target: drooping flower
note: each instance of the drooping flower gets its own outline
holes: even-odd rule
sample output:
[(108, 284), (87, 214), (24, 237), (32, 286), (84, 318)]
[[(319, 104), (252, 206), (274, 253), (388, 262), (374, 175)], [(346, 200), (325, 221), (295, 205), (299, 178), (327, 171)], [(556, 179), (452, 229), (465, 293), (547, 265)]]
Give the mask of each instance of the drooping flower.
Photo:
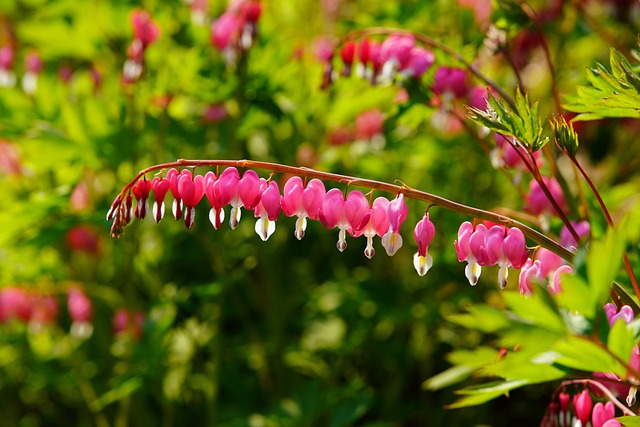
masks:
[(443, 97), (447, 100), (454, 98), (463, 98), (467, 91), (467, 75), (465, 70), (459, 68), (445, 67), (441, 67), (436, 70), (432, 87), (434, 93)]
[(352, 71), (352, 67), (355, 55), (356, 49), (356, 41), (347, 41), (342, 47), (340, 53), (341, 58), (344, 64), (343, 70), (342, 71), (342, 75), (346, 77), (350, 76)]
[[(524, 209), (530, 213), (538, 216), (545, 217), (557, 215), (557, 213), (555, 209), (536, 180), (532, 179), (529, 188), (529, 192), (526, 196)], [(566, 213), (567, 209), (567, 204), (565, 200), (561, 186), (555, 178), (542, 177), (542, 179), (549, 192), (562, 211)]]
[(435, 60), (434, 54), (430, 51), (418, 46), (411, 48), (410, 59), (401, 71), (401, 75), (418, 79), (432, 66)]
[(414, 238), (418, 246), (418, 250), (414, 256), (414, 266), (420, 276), (424, 276), (432, 266), (433, 262), (432, 258), (428, 253), (428, 247), (434, 237), (435, 231), (435, 227), (429, 218), (429, 214), (425, 213), (424, 217), (417, 223), (414, 232)]
[(131, 14), (131, 24), (134, 35), (134, 39), (140, 40), (144, 49), (147, 47), (159, 37), (159, 27), (151, 19), (150, 15), (147, 11), (141, 10), (134, 10)]
[(583, 426), (586, 426), (591, 417), (591, 412), (593, 403), (589, 391), (586, 389), (579, 394), (574, 396), (573, 400), (574, 412), (577, 418), (579, 419)]
[(392, 256), (399, 250), (403, 243), (402, 237), (400, 234), (400, 229), (407, 216), (408, 213), (406, 204), (404, 200), (404, 196), (401, 192), (394, 200), (390, 202), (387, 208), (387, 213), (390, 223), (389, 231), (382, 237), (382, 244), (386, 251), (387, 255)]
[(22, 87), (24, 91), (28, 96), (34, 94), (37, 88), (38, 76), (42, 69), (43, 65), (41, 57), (35, 52), (29, 52), (25, 57), (25, 73), (22, 78)]
[(266, 187), (262, 192), (260, 200), (254, 211), (254, 216), (259, 219), (256, 221), (255, 230), (262, 240), (266, 241), (275, 230), (275, 222), (280, 214), (281, 206), (281, 198), (278, 186), (276, 182), (272, 180), (268, 184), (262, 179)]
[(498, 283), (501, 288), (507, 287), (508, 267), (520, 268), (524, 265), (528, 258), (528, 252), (524, 235), (518, 228), (508, 228), (496, 225), (490, 228), (487, 232), (485, 239), (485, 246), (487, 257), (488, 265), (498, 265), (500, 269), (498, 276)]
[(12, 46), (8, 45), (0, 47), (0, 87), (14, 87), (16, 82), (15, 74), (13, 73), (12, 69), (14, 58), (14, 51)]
[(182, 172), (178, 180), (178, 191), (185, 207), (184, 220), (185, 226), (189, 229), (194, 226), (195, 216), (195, 208), (204, 195), (204, 177), (200, 175), (193, 177), (190, 171), (186, 170), (187, 174)]
[(405, 68), (411, 59), (411, 52), (415, 44), (415, 40), (413, 36), (409, 34), (392, 34), (383, 41), (380, 47), (380, 57), (383, 64), (382, 75), (388, 80), (393, 80), (397, 71)]
[(150, 192), (152, 188), (152, 182), (142, 178), (131, 188), (131, 190), (136, 199), (136, 205), (134, 213), (135, 217), (139, 219), (144, 219), (148, 211), (148, 200)]
[(356, 237), (363, 235), (367, 238), (367, 244), (364, 251), (365, 256), (370, 259), (375, 255), (375, 250), (373, 246), (373, 237), (377, 235), (382, 238), (390, 227), (390, 223), (387, 212), (389, 200), (384, 197), (377, 197), (369, 208), (369, 219), (366, 226), (359, 231), (350, 230), (350, 234)]
[(551, 284), (547, 286), (549, 290), (552, 294), (559, 295), (562, 291), (561, 280), (563, 275), (567, 274), (571, 274), (574, 272), (572, 267), (568, 265), (562, 265), (554, 272), (552, 277)]
[(591, 419), (593, 427), (603, 427), (606, 422), (610, 420), (614, 419), (615, 414), (615, 410), (613, 402), (609, 401), (604, 404), (601, 402), (597, 402), (593, 408), (592, 415)]
[[(169, 183), (169, 188), (171, 192), (174, 199), (172, 206), (172, 213), (175, 219), (178, 220), (182, 217), (184, 204), (183, 204), (178, 188), (178, 182), (182, 172), (178, 172), (175, 168), (172, 168), (167, 172), (166, 179)], [(188, 172), (187, 170), (183, 170), (182, 173)]]
[[(491, 160), (493, 167), (498, 168), (514, 169), (518, 172), (523, 171), (527, 171), (533, 166), (531, 162), (530, 156), (526, 148), (516, 143), (516, 148), (503, 136), (499, 134), (494, 134), (496, 145), (490, 154)], [(539, 167), (542, 165), (542, 159), (540, 150), (533, 153), (536, 166)], [(517, 178), (519, 181), (519, 176)]]
[(466, 261), (465, 274), (472, 286), (475, 286), (481, 274), (481, 266), (486, 265), (487, 257), (485, 247), (485, 240), (487, 229), (484, 224), (479, 224), (475, 227), (469, 222), (465, 222), (461, 224), (458, 233), (458, 240), (454, 242), (459, 262)]
[(302, 180), (299, 176), (294, 176), (287, 181), (285, 185), (281, 202), (282, 209), (287, 217), (297, 216), (294, 234), (299, 241), (304, 236), (307, 224), (307, 217), (312, 220), (317, 220), (321, 211), (324, 197), (326, 192), (323, 182), (317, 179), (312, 179), (305, 188)]
[[(575, 250), (579, 247), (579, 244), (573, 237), (566, 226), (563, 226), (560, 233), (560, 242), (562, 246), (568, 249)], [(590, 232), (590, 225), (588, 221), (582, 221), (578, 222), (571, 222), (572, 226), (582, 241), (589, 236)]]
[(204, 175), (204, 186), (205, 194), (211, 206), (209, 214), (209, 219), (215, 230), (218, 230), (224, 220), (225, 215), (224, 211), (215, 191), (215, 185), (217, 178), (213, 172), (209, 171)]
[(235, 229), (239, 223), (241, 216), (241, 208), (243, 207), (249, 210), (253, 210), (260, 200), (261, 194), (260, 179), (256, 172), (252, 170), (248, 170), (244, 172), (241, 179), (236, 168), (231, 167), (224, 170), (220, 175), (214, 185), (214, 190), (219, 201), (222, 206), (229, 204), (232, 206), (229, 223), (231, 228)]
[(29, 292), (24, 289), (16, 287), (8, 287), (0, 290), (0, 323), (4, 323), (13, 320), (18, 320), (24, 323), (28, 322), (31, 317), (33, 310), (32, 298)]
[(620, 318), (627, 324), (631, 323), (635, 317), (633, 310), (630, 306), (624, 305), (618, 309), (615, 305), (611, 303), (607, 303), (604, 307), (607, 317), (609, 324), (612, 327)]
[(368, 202), (363, 193), (358, 190), (351, 191), (346, 198), (340, 189), (335, 188), (328, 191), (323, 199), (322, 210), (320, 214), (320, 219), (322, 223), (326, 228), (330, 229), (335, 227), (339, 227), (339, 238), (336, 246), (341, 252), (345, 250), (347, 246), (346, 239), (346, 231), (349, 229), (358, 232), (368, 224), (370, 214)]
[(67, 301), (67, 307), (70, 319), (74, 322), (89, 323), (91, 322), (93, 314), (93, 306), (92, 302), (86, 294), (81, 289), (73, 289), (69, 291)]
[(164, 202), (165, 198), (170, 186), (169, 182), (166, 178), (154, 177), (152, 184), (152, 188), (154, 195), (154, 203), (152, 209), (152, 213), (154, 218), (157, 223), (164, 217), (165, 211), (165, 207)]

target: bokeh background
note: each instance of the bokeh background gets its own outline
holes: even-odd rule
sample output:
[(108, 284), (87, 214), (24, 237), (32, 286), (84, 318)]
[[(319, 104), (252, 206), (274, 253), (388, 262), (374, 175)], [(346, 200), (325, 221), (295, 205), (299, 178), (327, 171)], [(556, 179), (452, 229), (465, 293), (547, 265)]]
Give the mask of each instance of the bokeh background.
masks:
[[(119, 240), (111, 239), (105, 215), (114, 196), (141, 168), (181, 158), (264, 160), (404, 184), (483, 209), (506, 208), (518, 216), (527, 182), (493, 167), (488, 153), (494, 141), (464, 119), (464, 95), (447, 106), (431, 90), (438, 67), (461, 67), (456, 60), (435, 49), (435, 64), (417, 81), (374, 85), (358, 77), (340, 78), (321, 91), (323, 60), (349, 31), (381, 26), (415, 31), (445, 43), (513, 94), (519, 81), (546, 115), (556, 111), (541, 33), (556, 65), (555, 82), (562, 96), (584, 82), (584, 67), (607, 60), (609, 44), (627, 52), (635, 45), (640, 13), (633, 1), (530, 1), (530, 7), (540, 18), (536, 27), (505, 1), (282, 0), (262, 3), (253, 45), (230, 58), (211, 43), (211, 23), (230, 7), (223, 1), (0, 0), (0, 205), (0, 424), (8, 426), (327, 426), (534, 425), (540, 421), (553, 387), (532, 387), (477, 408), (445, 410), (455, 398), (452, 386), (436, 391), (425, 389), (422, 382), (449, 367), (448, 352), (478, 346), (485, 337), (446, 321), (446, 315), (462, 311), (470, 300), (502, 305), (493, 270), (488, 269), (474, 289), (468, 285), (452, 245), (463, 216), (436, 208), (429, 211), (437, 231), (431, 246), (435, 267), (422, 279), (414, 271), (412, 230), (427, 206), (410, 201), (402, 250), (388, 258), (377, 241), (373, 260), (364, 257), (364, 239), (349, 239), (346, 252), (336, 251), (337, 232), (312, 222), (301, 242), (293, 236), (294, 219), (280, 217), (275, 234), (265, 243), (255, 235), (252, 215), (245, 212), (239, 228), (214, 231), (207, 219), (208, 207), (199, 206), (192, 231), (168, 215), (162, 222), (134, 221)], [(579, 127), (586, 161), (600, 184), (612, 186), (608, 201), (616, 205), (637, 192), (638, 147), (628, 143), (639, 130), (633, 122), (602, 121)], [(134, 46), (133, 11), (145, 11), (159, 32), (146, 47)], [(470, 88), (484, 84), (468, 74), (464, 83)], [(490, 45), (502, 37), (502, 48)]]

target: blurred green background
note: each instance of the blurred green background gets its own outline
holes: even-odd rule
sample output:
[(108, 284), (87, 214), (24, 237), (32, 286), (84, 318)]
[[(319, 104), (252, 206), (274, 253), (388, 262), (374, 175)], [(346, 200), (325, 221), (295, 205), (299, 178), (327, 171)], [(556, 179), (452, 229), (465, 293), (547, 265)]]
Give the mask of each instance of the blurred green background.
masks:
[[(224, 1), (150, 1), (0, 0), (0, 47), (11, 47), (14, 57), (0, 93), (0, 287), (28, 298), (33, 314), (9, 318), (6, 303), (0, 315), (0, 424), (4, 426), (340, 426), (537, 425), (553, 389), (546, 386), (518, 391), (485, 406), (460, 410), (444, 410), (455, 398), (451, 387), (436, 392), (423, 389), (422, 382), (448, 367), (447, 352), (478, 346), (481, 335), (446, 322), (442, 317), (462, 310), (468, 302), (485, 300), (501, 305), (493, 269), (488, 269), (475, 289), (468, 285), (452, 245), (460, 222), (471, 219), (435, 208), (429, 211), (437, 231), (430, 250), (435, 267), (422, 279), (414, 271), (412, 229), (427, 207), (409, 200), (409, 216), (403, 228), (405, 246), (390, 259), (376, 240), (377, 255), (370, 261), (363, 256), (364, 239), (350, 239), (344, 254), (334, 249), (338, 233), (311, 222), (302, 242), (293, 236), (294, 219), (280, 217), (275, 234), (265, 244), (254, 233), (252, 215), (245, 213), (238, 229), (214, 231), (207, 219), (208, 207), (198, 207), (195, 227), (190, 231), (168, 214), (159, 225), (149, 219), (133, 222), (120, 240), (111, 240), (105, 215), (113, 198), (140, 168), (181, 158), (254, 159), (308, 167), (408, 185), (480, 208), (522, 208), (521, 185), (512, 185), (510, 176), (492, 168), (488, 153), (453, 117), (445, 124), (429, 89), (436, 67), (461, 65), (437, 50), (436, 63), (419, 81), (410, 83), (406, 101), (400, 85), (372, 85), (358, 78), (339, 78), (333, 86), (321, 92), (322, 63), (316, 53), (354, 29), (381, 26), (413, 30), (445, 42), (513, 93), (518, 80), (508, 61), (516, 62), (523, 83), (546, 115), (556, 110), (537, 30), (506, 6), (474, 1), (283, 0), (263, 3), (255, 44), (230, 64), (210, 43), (210, 23), (228, 8)], [(632, 2), (533, 1), (557, 66), (557, 85), (564, 95), (584, 81), (584, 67), (607, 58), (610, 42), (625, 51), (634, 44), (638, 21)], [(632, 124), (602, 122), (582, 129), (589, 159), (601, 182), (619, 185), (610, 196), (614, 205), (636, 190), (637, 149), (622, 143), (638, 129)], [(129, 17), (134, 9), (146, 10), (159, 29), (159, 37), (145, 49), (143, 74), (135, 82), (124, 82), (122, 74), (133, 32)], [(81, 327), (67, 308), (69, 291), (78, 290), (89, 298), (92, 315)], [(43, 60), (36, 87), (22, 88), (26, 57), (34, 52)], [(487, 47), (487, 34), (499, 27), (508, 45), (502, 54)], [(373, 123), (357, 125), (359, 115), (373, 110)], [(469, 85), (483, 84), (469, 76)]]

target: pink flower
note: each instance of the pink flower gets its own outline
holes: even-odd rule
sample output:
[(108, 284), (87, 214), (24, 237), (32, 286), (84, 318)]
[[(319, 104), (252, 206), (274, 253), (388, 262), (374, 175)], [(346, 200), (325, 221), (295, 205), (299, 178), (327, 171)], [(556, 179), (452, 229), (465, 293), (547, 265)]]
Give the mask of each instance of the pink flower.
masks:
[(369, 208), (369, 220), (364, 228), (356, 232), (350, 229), (350, 234), (355, 237), (357, 237), (364, 234), (367, 239), (367, 244), (364, 251), (365, 256), (370, 259), (375, 255), (375, 250), (373, 246), (373, 237), (377, 235), (382, 238), (390, 227), (390, 223), (387, 212), (389, 201), (384, 197), (377, 197)]
[(487, 257), (488, 265), (496, 265), (500, 266), (498, 278), (498, 282), (501, 288), (507, 287), (508, 267), (521, 268), (529, 258), (524, 235), (521, 230), (514, 228), (508, 228), (501, 226), (493, 226), (487, 232), (485, 239), (485, 246)]
[(242, 28), (242, 22), (240, 18), (234, 14), (227, 11), (212, 23), (211, 28), (211, 42), (221, 52), (233, 49), (233, 42), (238, 38)]
[(487, 259), (485, 244), (485, 240), (487, 229), (484, 224), (479, 224), (474, 228), (470, 222), (465, 222), (461, 224), (458, 233), (458, 240), (454, 242), (459, 262), (467, 261), (467, 265), (465, 268), (465, 276), (468, 278), (470, 285), (475, 286), (481, 274), (481, 266), (486, 265)]
[(232, 206), (230, 217), (230, 228), (235, 229), (239, 223), (241, 216), (241, 212), (240, 208), (244, 207), (249, 210), (253, 210), (260, 200), (262, 192), (260, 186), (260, 179), (256, 172), (252, 170), (246, 170), (241, 179), (236, 168), (231, 167), (226, 169), (220, 175), (214, 185), (214, 190), (219, 201), (222, 206), (229, 204)]
[(424, 276), (432, 266), (433, 262), (432, 258), (428, 253), (428, 247), (434, 236), (435, 232), (435, 228), (433, 224), (429, 219), (429, 214), (425, 213), (424, 217), (417, 223), (414, 232), (414, 238), (418, 246), (418, 250), (414, 257), (414, 266), (420, 276)]
[(84, 225), (77, 225), (70, 228), (67, 232), (65, 237), (66, 243), (69, 249), (74, 252), (81, 252), (92, 255), (98, 255), (100, 252), (100, 235), (91, 227)]
[(581, 422), (584, 427), (591, 418), (592, 403), (592, 399), (588, 390), (584, 389), (579, 395), (575, 395), (573, 399), (574, 412), (576, 416)]
[(12, 67), (14, 59), (14, 49), (10, 46), (2, 46), (0, 49), (0, 69), (5, 70), (10, 70)]
[(29, 322), (40, 325), (47, 325), (52, 323), (57, 319), (59, 311), (58, 308), (58, 303), (55, 297), (51, 295), (33, 295), (32, 297), (33, 311)]
[(623, 427), (621, 423), (617, 420), (616, 419), (612, 419), (607, 421), (601, 426), (604, 427)]
[(255, 206), (254, 216), (259, 219), (256, 221), (255, 230), (262, 240), (266, 241), (275, 230), (275, 222), (280, 214), (281, 206), (281, 198), (278, 185), (273, 180), (266, 184), (266, 181), (262, 180), (267, 187), (262, 192), (260, 200), (256, 207)]
[(360, 113), (355, 120), (355, 136), (359, 139), (370, 140), (375, 136), (382, 134), (383, 128), (384, 117), (382, 113), (379, 109), (373, 109)]
[(549, 250), (544, 248), (541, 248), (536, 251), (535, 255), (536, 259), (540, 262), (540, 276), (543, 278), (548, 278), (552, 276), (557, 269), (564, 265), (564, 260), (559, 256)]
[(573, 268), (568, 265), (562, 265), (554, 272), (552, 278), (551, 283), (548, 287), (549, 291), (553, 294), (557, 295), (562, 292), (561, 279), (564, 274), (573, 274)]
[(465, 70), (459, 68), (443, 67), (439, 67), (435, 74), (432, 89), (435, 94), (451, 98), (463, 98), (467, 91), (467, 85), (466, 80), (467, 76)]
[(411, 60), (411, 52), (415, 45), (415, 40), (412, 35), (398, 34), (393, 34), (384, 40), (380, 48), (380, 56), (383, 63), (383, 74), (392, 80), (396, 72), (405, 68)]
[[(535, 215), (542, 216), (556, 215), (557, 213), (549, 200), (536, 180), (532, 179), (530, 183), (529, 194), (526, 195), (525, 202), (525, 210), (530, 213)], [(567, 206), (561, 186), (555, 178), (543, 177), (542, 178), (551, 195), (557, 203), (561, 210), (566, 213), (567, 210)]]
[[(496, 146), (490, 153), (492, 164), (495, 168), (504, 168), (524, 171), (528, 171), (531, 166), (531, 162), (529, 154), (525, 148), (519, 145), (515, 149), (512, 144), (508, 142), (504, 136), (498, 134), (494, 134), (494, 138), (496, 142)], [(536, 151), (533, 155), (535, 162), (539, 168), (542, 164), (541, 151)]]
[(528, 297), (533, 294), (533, 287), (536, 282), (542, 282), (542, 277), (540, 273), (540, 260), (532, 261), (531, 259), (527, 259), (525, 263), (521, 268), (519, 279), (519, 289), (522, 296)]
[(20, 157), (17, 150), (16, 146), (8, 141), (0, 139), (0, 173), (5, 173), (11, 175), (20, 175), (22, 172), (22, 167), (20, 161)]
[(218, 179), (214, 173), (210, 171), (205, 174), (204, 179), (204, 188), (205, 194), (211, 206), (209, 214), (209, 219), (215, 230), (219, 229), (224, 219), (225, 214), (221, 204), (215, 191), (215, 184)]
[(392, 256), (399, 250), (403, 243), (402, 237), (400, 234), (400, 229), (407, 216), (407, 208), (404, 200), (404, 196), (401, 192), (394, 200), (390, 202), (387, 208), (387, 213), (390, 223), (389, 231), (382, 237), (382, 244), (386, 251), (387, 255)]
[(86, 323), (90, 323), (93, 315), (93, 306), (91, 301), (83, 291), (79, 289), (73, 289), (69, 291), (67, 301), (67, 307), (70, 318), (73, 322)]
[(344, 64), (344, 67), (342, 73), (343, 76), (347, 77), (351, 75), (352, 67), (355, 55), (356, 49), (356, 41), (346, 41), (342, 47), (340, 53), (341, 58)]
[(611, 303), (607, 303), (604, 307), (610, 327), (612, 327), (620, 318), (627, 324), (631, 323), (635, 317), (633, 310), (630, 306), (624, 305), (618, 310), (616, 306)]
[(411, 55), (409, 60), (405, 67), (402, 70), (402, 74), (414, 78), (419, 79), (433, 64), (435, 60), (435, 57), (433, 53), (421, 47), (415, 47), (411, 49)]
[(186, 208), (184, 218), (185, 226), (189, 229), (194, 225), (195, 215), (195, 208), (204, 195), (204, 177), (200, 175), (193, 177), (189, 170), (185, 170), (180, 176), (178, 180), (178, 192), (183, 203)]
[(169, 189), (171, 192), (174, 199), (172, 206), (172, 213), (176, 221), (182, 217), (184, 204), (183, 205), (182, 199), (179, 192), (178, 185), (179, 179), (182, 174), (187, 174), (191, 177), (190, 171), (186, 170), (179, 172), (176, 169), (172, 168), (167, 172), (166, 179), (169, 183)]
[(604, 404), (601, 402), (597, 402), (594, 406), (591, 419), (593, 427), (601, 427), (609, 420), (614, 419), (615, 414), (615, 410), (613, 402), (609, 401)]
[(120, 308), (114, 313), (113, 322), (113, 330), (115, 335), (123, 335), (127, 334), (131, 336), (135, 339), (140, 339), (142, 335), (143, 327), (145, 319), (144, 313), (140, 311), (131, 312), (125, 308)]
[(313, 220), (318, 220), (322, 207), (323, 199), (326, 193), (324, 184), (319, 179), (313, 179), (304, 187), (301, 177), (295, 176), (286, 181), (281, 202), (282, 209), (287, 217), (297, 216), (294, 234), (300, 240), (304, 235), (307, 223), (306, 218)]
[[(570, 249), (576, 249), (580, 246), (573, 237), (566, 226), (561, 229), (560, 236), (560, 242), (563, 247)], [(582, 221), (578, 222), (571, 222), (576, 232), (582, 241), (589, 236), (590, 232), (590, 225), (588, 221)]]
[(131, 14), (131, 23), (134, 35), (134, 38), (141, 41), (144, 48), (145, 48), (153, 42), (159, 37), (159, 28), (151, 19), (150, 15), (147, 11), (139, 10), (133, 10)]
[(218, 123), (224, 120), (228, 115), (225, 105), (220, 103), (221, 104), (216, 104), (208, 105), (204, 110), (202, 118), (205, 123)]
[(340, 189), (335, 188), (328, 191), (323, 200), (322, 210), (320, 214), (320, 219), (322, 223), (326, 228), (330, 229), (335, 227), (339, 227), (339, 238), (336, 246), (341, 252), (345, 250), (347, 246), (346, 239), (346, 229), (353, 229), (354, 232), (358, 232), (368, 224), (370, 214), (368, 202), (363, 193), (357, 190), (351, 191), (346, 198)]
[(130, 189), (135, 197), (137, 202), (134, 213), (135, 217), (140, 219), (144, 219), (148, 210), (148, 200), (150, 192), (152, 188), (152, 182), (142, 178)]
[(154, 218), (157, 223), (163, 218), (165, 211), (165, 207), (164, 202), (167, 192), (169, 191), (170, 185), (169, 181), (165, 178), (155, 177), (154, 178), (151, 184), (154, 195), (154, 203), (152, 209), (152, 213)]
[(32, 297), (27, 291), (21, 288), (12, 287), (8, 287), (0, 290), (0, 322), (5, 323), (12, 320), (17, 320), (27, 323), (32, 316), (33, 310)]
[(41, 57), (35, 52), (29, 52), (25, 57), (25, 70), (32, 73), (38, 74), (42, 70), (43, 64)]

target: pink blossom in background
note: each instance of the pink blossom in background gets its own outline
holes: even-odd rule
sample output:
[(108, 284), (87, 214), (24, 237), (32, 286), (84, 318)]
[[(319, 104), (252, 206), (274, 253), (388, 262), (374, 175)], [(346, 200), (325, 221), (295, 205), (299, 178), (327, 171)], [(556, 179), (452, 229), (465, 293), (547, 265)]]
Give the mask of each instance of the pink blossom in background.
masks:
[(86, 323), (90, 323), (93, 316), (93, 303), (83, 291), (79, 289), (73, 289), (69, 291), (67, 299), (67, 307), (70, 318), (73, 322)]
[(6, 140), (0, 139), (0, 174), (17, 175), (22, 174), (22, 166), (20, 161), (20, 157), (17, 150), (16, 146), (12, 143)]
[(35, 52), (29, 52), (25, 57), (25, 70), (34, 73), (39, 74), (43, 67), (43, 63), (41, 57)]
[(153, 42), (158, 39), (160, 33), (159, 28), (156, 23), (153, 22), (150, 15), (147, 11), (136, 9), (131, 12), (130, 19), (134, 35), (134, 39), (140, 40), (144, 48), (148, 47)]
[(79, 182), (74, 188), (71, 193), (69, 197), (69, 202), (71, 210), (78, 212), (83, 212), (89, 210), (92, 206), (92, 202), (89, 189), (87, 182), (83, 180)]
[(30, 292), (24, 289), (16, 287), (8, 287), (0, 290), (0, 322), (5, 323), (13, 320), (17, 320), (27, 324), (33, 312), (33, 306)]
[(369, 140), (374, 137), (383, 133), (383, 128), (384, 116), (378, 108), (359, 113), (355, 120), (355, 138)]
[(312, 46), (312, 51), (315, 58), (320, 62), (325, 63), (331, 60), (333, 56), (335, 45), (335, 41), (331, 37), (327, 36), (319, 36), (314, 39)]
[(491, 0), (458, 0), (458, 4), (464, 7), (471, 8), (473, 11), (475, 20), (483, 30), (487, 28), (489, 24), (492, 11), (492, 4)]
[(467, 74), (465, 70), (459, 68), (447, 67), (439, 67), (435, 74), (432, 89), (435, 94), (447, 97), (462, 98), (466, 95), (467, 89)]
[[(560, 242), (563, 247), (570, 249), (576, 249), (580, 246), (573, 237), (568, 228), (565, 226), (561, 229), (560, 236)], [(590, 233), (590, 225), (588, 221), (572, 222), (571, 223), (574, 229), (582, 241), (588, 237)]]
[(228, 114), (226, 107), (223, 103), (218, 103), (209, 105), (204, 109), (202, 116), (203, 122), (211, 124), (218, 123), (222, 121), (227, 118)]
[(65, 238), (69, 250), (73, 252), (80, 252), (94, 255), (98, 255), (100, 252), (100, 238), (95, 229), (85, 225), (76, 225), (67, 231)]
[(119, 336), (128, 335), (135, 339), (140, 339), (142, 336), (145, 319), (145, 314), (141, 311), (131, 311), (125, 308), (120, 308), (114, 313), (113, 320), (113, 328), (114, 334)]
[(32, 295), (33, 311), (29, 322), (41, 325), (49, 325), (56, 321), (59, 312), (57, 299), (51, 295)]
[[(531, 166), (531, 160), (528, 151), (523, 147), (519, 145), (515, 149), (513, 146), (505, 137), (499, 134), (494, 134), (494, 138), (497, 146), (491, 151), (491, 161), (494, 167), (501, 168), (514, 169), (524, 171), (528, 171)], [(538, 167), (542, 166), (543, 161), (541, 155), (541, 151), (537, 151), (533, 153), (533, 157), (537, 166)]]
[[(536, 180), (532, 179), (529, 186), (529, 192), (526, 196), (524, 210), (535, 215), (557, 215), (557, 212), (549, 200)], [(560, 185), (556, 179), (552, 177), (542, 177), (542, 179), (554, 199), (562, 211), (566, 213), (568, 208)]]

